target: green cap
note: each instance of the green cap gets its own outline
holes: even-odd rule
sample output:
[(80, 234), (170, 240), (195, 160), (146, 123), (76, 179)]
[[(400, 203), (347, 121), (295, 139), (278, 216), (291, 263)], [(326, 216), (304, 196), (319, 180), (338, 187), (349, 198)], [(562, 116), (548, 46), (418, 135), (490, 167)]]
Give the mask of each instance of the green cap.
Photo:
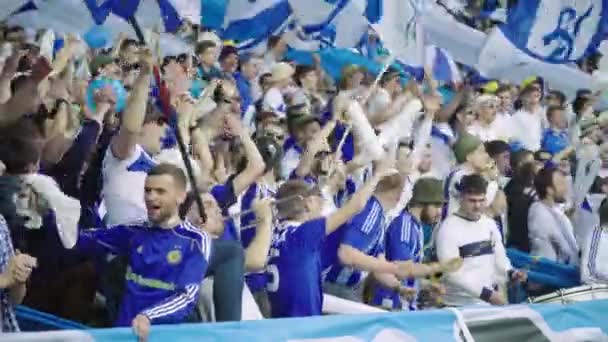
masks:
[(95, 57), (94, 57), (90, 64), (90, 69), (93, 74), (96, 74), (98, 71), (100, 69), (107, 65), (108, 65), (114, 62), (114, 58), (110, 56), (106, 55), (99, 55)]
[(290, 130), (300, 127), (314, 121), (320, 121), (317, 117), (311, 114), (306, 105), (302, 104), (291, 106), (287, 109), (287, 123)]
[(463, 133), (456, 142), (453, 147), (453, 149), (457, 162), (460, 164), (465, 162), (467, 156), (478, 148), (483, 142), (477, 137), (467, 133)]
[(443, 193), (443, 183), (441, 180), (433, 178), (420, 178), (415, 184), (413, 188), (413, 195), (411, 199), (411, 204), (441, 204), (445, 202), (445, 199)]
[(599, 126), (597, 121), (595, 117), (591, 118), (582, 118), (579, 122), (580, 129), (582, 135), (585, 135), (590, 132), (595, 128)]

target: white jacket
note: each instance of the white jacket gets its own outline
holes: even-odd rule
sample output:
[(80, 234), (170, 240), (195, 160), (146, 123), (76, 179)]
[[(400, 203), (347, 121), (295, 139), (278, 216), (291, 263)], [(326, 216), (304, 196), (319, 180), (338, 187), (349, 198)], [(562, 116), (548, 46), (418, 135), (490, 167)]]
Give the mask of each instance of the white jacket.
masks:
[(536, 256), (540, 256), (556, 262), (577, 265), (579, 260), (578, 253), (578, 247), (574, 235), (572, 224), (568, 218), (558, 206), (549, 207), (541, 201), (537, 201), (532, 204), (529, 210), (528, 217), (528, 232), (530, 243), (530, 254)]

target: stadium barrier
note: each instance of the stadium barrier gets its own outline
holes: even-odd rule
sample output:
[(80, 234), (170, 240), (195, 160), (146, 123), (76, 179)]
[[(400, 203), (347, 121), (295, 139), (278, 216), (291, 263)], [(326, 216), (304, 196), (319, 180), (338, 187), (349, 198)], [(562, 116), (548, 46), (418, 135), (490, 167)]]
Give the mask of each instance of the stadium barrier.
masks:
[[(289, 319), (274, 319), (228, 323), (167, 325), (153, 326), (148, 341), (210, 341), (285, 342), (360, 342), (449, 341), (530, 341), (562, 341), (575, 342), (608, 340), (608, 300), (597, 300), (566, 305), (550, 304), (515, 305), (503, 307), (480, 306), (474, 307), (414, 312), (327, 316)], [(114, 328), (110, 329), (73, 330), (52, 332), (4, 334), (1, 340), (6, 342), (37, 341), (108, 341), (115, 342), (135, 340), (131, 328)]]

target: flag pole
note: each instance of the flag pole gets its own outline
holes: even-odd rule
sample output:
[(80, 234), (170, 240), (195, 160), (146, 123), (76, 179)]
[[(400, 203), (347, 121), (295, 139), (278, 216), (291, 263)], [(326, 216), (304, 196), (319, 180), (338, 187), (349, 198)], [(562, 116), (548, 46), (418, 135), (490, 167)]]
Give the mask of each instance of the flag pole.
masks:
[[(205, 222), (207, 218), (205, 212), (191, 163), (182, 133), (176, 124), (173, 128), (175, 134), (179, 150), (187, 172), (187, 176), (191, 184), (195, 202), (201, 219)], [(154, 66), (154, 74), (160, 94), (159, 98), (165, 119), (170, 123), (173, 115), (178, 115), (174, 111), (169, 102), (169, 90), (162, 81), (160, 75), (160, 70), (158, 66)], [(146, 44), (145, 38), (136, 18), (132, 15), (128, 20), (135, 32), (138, 39), (141, 44)]]

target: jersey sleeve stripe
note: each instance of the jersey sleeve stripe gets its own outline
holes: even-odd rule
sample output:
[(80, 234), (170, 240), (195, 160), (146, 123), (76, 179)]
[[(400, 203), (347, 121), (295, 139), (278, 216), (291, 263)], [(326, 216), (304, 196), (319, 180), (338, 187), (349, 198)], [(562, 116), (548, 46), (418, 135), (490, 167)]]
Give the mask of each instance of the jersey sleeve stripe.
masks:
[(149, 319), (153, 319), (168, 315), (176, 312), (186, 307), (196, 299), (195, 296), (198, 291), (199, 285), (191, 284), (186, 287), (186, 292), (176, 297), (172, 300), (168, 302), (158, 306), (145, 311), (143, 312)]

